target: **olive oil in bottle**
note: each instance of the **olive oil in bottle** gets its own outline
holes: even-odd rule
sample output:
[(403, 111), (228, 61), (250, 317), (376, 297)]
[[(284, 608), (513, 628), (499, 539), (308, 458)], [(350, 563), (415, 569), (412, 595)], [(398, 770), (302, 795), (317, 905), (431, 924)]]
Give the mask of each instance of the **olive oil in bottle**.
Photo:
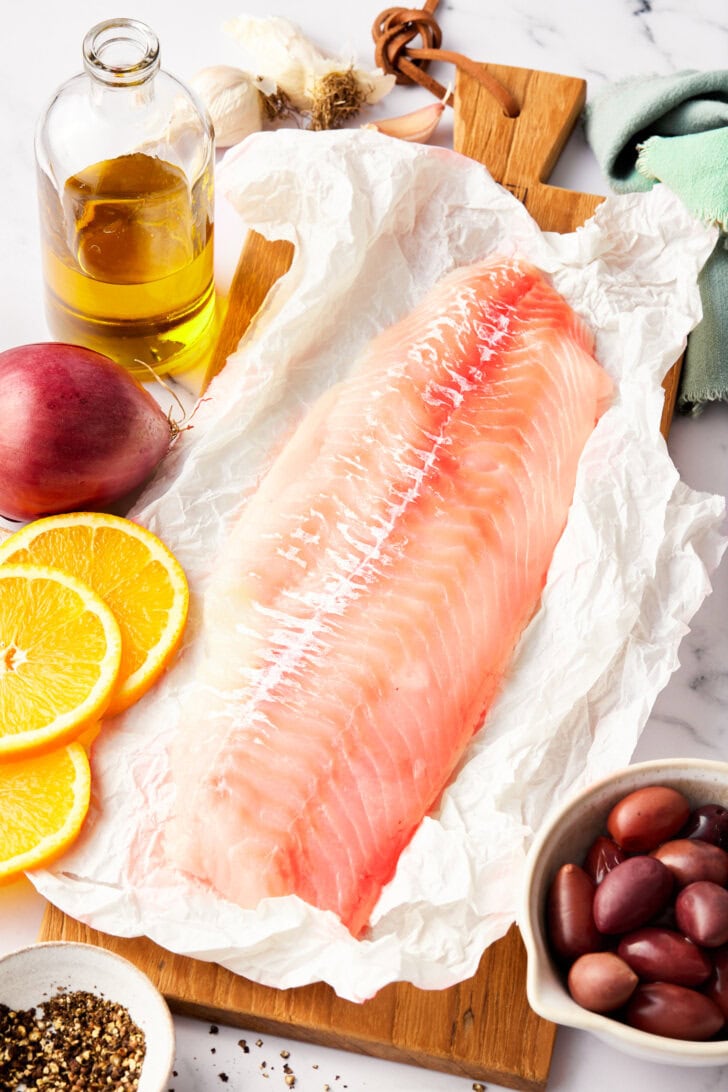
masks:
[(130, 19), (112, 19), (95, 26), (83, 42), (84, 70), (57, 91), (40, 123), (36, 139), (41, 236), (47, 322), (54, 338), (100, 351), (145, 380), (155, 373), (175, 372), (203, 365), (215, 332), (215, 299), (213, 281), (213, 175), (214, 139), (210, 118), (188, 89), (160, 67), (158, 39), (146, 25)]
[(131, 370), (150, 377), (143, 361), (160, 373), (179, 367), (214, 325), (213, 252), (213, 227), (208, 215), (212, 190), (211, 167), (190, 189), (183, 171), (173, 164), (139, 151), (89, 166), (66, 180), (60, 196), (40, 178), (41, 225), (47, 318), (57, 340), (84, 345), (109, 355)]

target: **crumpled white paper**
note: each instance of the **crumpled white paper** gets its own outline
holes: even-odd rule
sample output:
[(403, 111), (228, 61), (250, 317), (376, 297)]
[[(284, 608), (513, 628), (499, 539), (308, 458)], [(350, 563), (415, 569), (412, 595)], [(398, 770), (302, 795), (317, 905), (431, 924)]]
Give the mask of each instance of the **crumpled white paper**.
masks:
[[(184, 647), (167, 675), (138, 705), (105, 726), (93, 752), (94, 794), (90, 818), (78, 843), (53, 869), (32, 876), (38, 889), (65, 912), (111, 934), (147, 935), (168, 949), (217, 962), (256, 981), (283, 988), (324, 979), (344, 998), (364, 1000), (390, 981), (406, 980), (424, 988), (444, 988), (474, 974), (484, 949), (515, 920), (525, 853), (553, 800), (628, 761), (658, 693), (677, 665), (677, 649), (723, 551), (722, 499), (693, 492), (680, 482), (659, 431), (663, 378), (701, 314), (696, 279), (716, 234), (693, 220), (666, 188), (607, 200), (584, 228), (569, 236), (541, 233), (522, 205), (474, 162), (442, 149), (399, 143), (374, 132), (281, 132), (257, 134), (227, 154), (217, 181), (249, 225), (271, 238), (286, 237), (296, 244), (292, 269), (276, 286), (253, 327), (210, 388), (157, 478), (130, 515), (160, 534), (188, 572), (193, 601)], [(403, 316), (444, 271), (494, 252), (521, 254), (543, 270), (596, 332), (598, 358), (618, 384), (614, 405), (601, 420), (582, 457), (571, 515), (553, 560), (542, 604), (519, 645), (506, 685), (435, 815), (424, 820), (377, 905), (369, 938), (356, 942), (335, 917), (287, 897), (246, 912), (167, 869), (160, 850), (160, 832), (171, 801), (166, 754), (199, 650), (200, 601), (224, 533), (279, 446), (317, 394), (347, 373), (359, 350), (376, 331)]]

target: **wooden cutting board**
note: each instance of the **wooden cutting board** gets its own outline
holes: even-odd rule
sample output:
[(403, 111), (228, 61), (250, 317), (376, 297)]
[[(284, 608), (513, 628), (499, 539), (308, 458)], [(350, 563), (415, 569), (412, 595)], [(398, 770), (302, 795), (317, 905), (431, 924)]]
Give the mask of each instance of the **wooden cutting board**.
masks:
[[(174, 1011), (204, 1019), (428, 1067), (516, 1089), (537, 1090), (546, 1087), (556, 1028), (531, 1012), (525, 994), (525, 951), (516, 926), (485, 952), (475, 977), (445, 991), (422, 991), (401, 982), (384, 988), (376, 997), (360, 1005), (341, 1000), (324, 983), (283, 991), (263, 987), (214, 965), (171, 954), (144, 938), (128, 940), (104, 935), (49, 907), (42, 924), (41, 939), (82, 940), (112, 949), (138, 964), (162, 990)], [(494, 178), (520, 198), (543, 229), (572, 232), (590, 216), (602, 198), (549, 186), (547, 179), (583, 108), (586, 86), (583, 80), (532, 70), (487, 64), (487, 69), (509, 87), (521, 105), (519, 117), (507, 119), (490, 95), (466, 73), (458, 76), (454, 114), (454, 148), (486, 164)], [(206, 381), (220, 369), (241, 338), (272, 285), (289, 267), (293, 251), (287, 243), (269, 243), (252, 232), (246, 243), (229, 294), (226, 313)], [(668, 381), (663, 428), (666, 432), (673, 408), (678, 375), (677, 366)]]

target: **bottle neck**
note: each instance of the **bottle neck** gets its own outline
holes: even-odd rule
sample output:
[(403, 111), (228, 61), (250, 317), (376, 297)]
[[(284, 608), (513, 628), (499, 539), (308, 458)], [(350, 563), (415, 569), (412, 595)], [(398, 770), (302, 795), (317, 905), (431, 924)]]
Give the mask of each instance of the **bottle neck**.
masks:
[(152, 29), (140, 21), (124, 18), (116, 18), (99, 23), (88, 32), (83, 43), (84, 70), (96, 81), (106, 87), (136, 87), (149, 82), (160, 68), (160, 57), (159, 42)]

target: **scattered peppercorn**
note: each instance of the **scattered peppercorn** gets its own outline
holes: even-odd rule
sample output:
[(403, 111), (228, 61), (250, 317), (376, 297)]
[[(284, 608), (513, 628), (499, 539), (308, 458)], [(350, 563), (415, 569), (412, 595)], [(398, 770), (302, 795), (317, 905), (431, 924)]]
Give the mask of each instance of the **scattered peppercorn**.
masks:
[(96, 1092), (103, 1089), (137, 1090), (146, 1048), (144, 1033), (135, 1025), (126, 1007), (86, 991), (60, 992), (34, 1009), (17, 1012), (0, 1003), (0, 1087), (14, 1089), (19, 1087), (46, 1092)]

